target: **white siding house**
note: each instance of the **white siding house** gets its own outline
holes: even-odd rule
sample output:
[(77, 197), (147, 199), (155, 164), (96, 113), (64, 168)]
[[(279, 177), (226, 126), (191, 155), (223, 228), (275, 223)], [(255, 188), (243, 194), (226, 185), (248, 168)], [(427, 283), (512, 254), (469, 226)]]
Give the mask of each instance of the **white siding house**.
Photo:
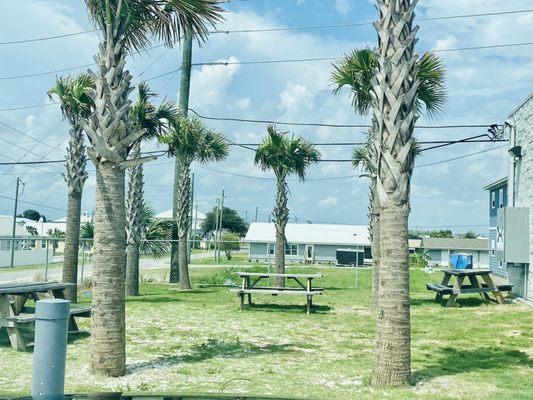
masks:
[[(367, 226), (326, 224), (287, 224), (286, 229), (287, 245), (285, 251), (287, 262), (293, 262), (318, 263), (322, 262), (329, 263), (337, 263), (337, 251), (344, 251), (361, 253), (362, 258), (370, 259), (370, 244)], [(250, 244), (249, 251), (249, 260), (254, 261), (261, 261), (274, 259), (275, 247), (275, 227), (273, 223), (252, 222), (246, 235), (244, 241)]]

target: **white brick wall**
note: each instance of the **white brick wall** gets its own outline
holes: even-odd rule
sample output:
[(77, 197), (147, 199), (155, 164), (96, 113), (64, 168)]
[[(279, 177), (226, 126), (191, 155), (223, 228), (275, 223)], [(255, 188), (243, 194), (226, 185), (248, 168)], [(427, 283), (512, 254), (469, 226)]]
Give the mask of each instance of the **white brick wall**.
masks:
[[(528, 207), (530, 219), (529, 223), (530, 227), (529, 232), (529, 246), (530, 254), (529, 261), (529, 266), (533, 266), (533, 97), (530, 97), (510, 118), (514, 125), (516, 136), (516, 145), (522, 146), (522, 158), (518, 162), (516, 170), (516, 178), (514, 196), (515, 202), (514, 206), (519, 207)], [(531, 270), (527, 278), (528, 280), (526, 297), (533, 300), (533, 268)], [(510, 156), (509, 165), (509, 177), (511, 178), (513, 174), (513, 161)], [(512, 185), (512, 179), (510, 179), (510, 185)], [(510, 192), (513, 189), (509, 187)]]

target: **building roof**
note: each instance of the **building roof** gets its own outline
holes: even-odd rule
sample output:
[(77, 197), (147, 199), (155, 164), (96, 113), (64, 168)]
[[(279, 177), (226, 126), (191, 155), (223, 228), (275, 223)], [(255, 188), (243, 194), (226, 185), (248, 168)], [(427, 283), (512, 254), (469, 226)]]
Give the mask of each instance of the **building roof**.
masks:
[[(156, 214), (155, 218), (158, 219), (171, 219), (172, 217), (172, 209), (170, 209), (157, 214)], [(198, 211), (197, 215), (198, 219), (198, 221), (201, 221), (206, 219), (206, 215), (199, 211)], [(193, 219), (194, 219), (196, 215), (196, 211), (194, 209), (193, 211)]]
[[(90, 221), (92, 221), (93, 217), (92, 217), (91, 213), (87, 212), (82, 212), (80, 216), (80, 222), (83, 223)], [(66, 223), (67, 219), (67, 217), (65, 216), (60, 218), (59, 218), (52, 221), (48, 221), (48, 222), (65, 223)]]
[[(13, 217), (11, 216), (0, 215), (0, 237), (12, 237), (12, 231)], [(30, 236), (29, 232), (25, 229), (25, 219), (17, 218), (16, 226), (15, 231), (15, 236), (20, 237)]]
[(508, 118), (510, 118), (527, 103), (532, 99), (533, 99), (533, 92), (531, 93), (530, 93), (528, 97), (524, 100), (509, 114)]
[[(286, 229), (286, 235), (288, 243), (301, 244), (316, 244), (349, 245), (370, 245), (368, 227), (360, 225), (315, 224), (287, 224)], [(252, 222), (245, 237), (245, 242), (264, 243), (275, 243), (275, 227), (273, 223)]]
[(504, 177), (487, 185), (482, 188), (485, 190), (491, 190), (503, 186), (507, 185), (508, 178), (506, 177)]
[(423, 238), (422, 241), (421, 248), (425, 250), (439, 249), (442, 250), (466, 250), (475, 251), (488, 250), (489, 246), (489, 239), (474, 239), (452, 238)]

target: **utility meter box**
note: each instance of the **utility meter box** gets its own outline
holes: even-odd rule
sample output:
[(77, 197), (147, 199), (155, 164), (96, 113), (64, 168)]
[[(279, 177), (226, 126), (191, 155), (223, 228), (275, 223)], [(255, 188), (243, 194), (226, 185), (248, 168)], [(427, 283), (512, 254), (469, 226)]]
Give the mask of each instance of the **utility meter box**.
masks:
[(524, 264), (529, 263), (529, 209), (524, 207), (507, 207), (498, 209), (497, 216), (496, 247), (498, 261), (508, 263), (517, 263)]

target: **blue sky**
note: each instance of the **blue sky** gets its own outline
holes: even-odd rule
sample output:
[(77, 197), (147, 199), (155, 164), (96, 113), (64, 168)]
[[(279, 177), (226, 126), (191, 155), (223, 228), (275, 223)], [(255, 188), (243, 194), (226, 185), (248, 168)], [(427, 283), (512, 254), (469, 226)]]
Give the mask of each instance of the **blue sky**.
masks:
[[(203, 115), (323, 123), (366, 123), (367, 119), (354, 114), (346, 97), (333, 97), (329, 80), (331, 64), (328, 60), (306, 63), (194, 67), (193, 71), (190, 106)], [(533, 63), (530, 46), (461, 52), (442, 52), (448, 71), (449, 99), (445, 114), (435, 121), (420, 120), (421, 124), (451, 124), (502, 123), (510, 112), (531, 92)], [(417, 168), (413, 177), (411, 227), (466, 226), (453, 230), (464, 231), (468, 225), (482, 233), (488, 230), (488, 197), (481, 186), (506, 174), (505, 148), (501, 148), (453, 162)], [(335, 57), (345, 52), (373, 44), (377, 38), (373, 28), (368, 25), (331, 29), (243, 34), (212, 34), (209, 42), (193, 50), (193, 62), (225, 60), (243, 61), (297, 58)], [(364, 178), (325, 180), (312, 179), (337, 178), (355, 174), (347, 163), (322, 163), (309, 169), (309, 181), (304, 184), (291, 181), (291, 220), (366, 224), (368, 183)], [(334, 24), (374, 20), (376, 14), (371, 0), (249, 0), (226, 3), (226, 21), (219, 29), (244, 29)], [(252, 215), (258, 205), (261, 220), (265, 220), (273, 205), (275, 187), (270, 175), (253, 167), (253, 153), (243, 149), (233, 149), (229, 159), (223, 164), (208, 166), (211, 170), (195, 165), (197, 203), (202, 211), (210, 209), (223, 187), (230, 196), (225, 202), (243, 214)], [(418, 51), (523, 42), (530, 42), (533, 36), (533, 13), (513, 15), (420, 22)], [(23, 160), (62, 159), (69, 127), (62, 121), (58, 106), (0, 112), (0, 120), (28, 134), (30, 138), (0, 124), (0, 138), (16, 144), (19, 148), (0, 140), (0, 162), (24, 156)], [(4, 0), (0, 20), (3, 33), (1, 42), (83, 31), (91, 28), (82, 0)], [(47, 72), (91, 63), (98, 41), (94, 33), (55, 40), (0, 46), (0, 77)], [(64, 216), (66, 207), (66, 188), (61, 176), (62, 166), (58, 164), (36, 168), (0, 166), (0, 195), (13, 197), (17, 174), (26, 184), (21, 200), (43, 204), (56, 209), (33, 206), (52, 218)], [(526, 9), (532, 5), (529, 0), (498, 1), (492, 0), (420, 0), (417, 12), (419, 18)], [(16, 79), (0, 79), (0, 109), (48, 103), (46, 91), (54, 82), (54, 73), (36, 77)], [(146, 167), (146, 198), (158, 212), (171, 208), (172, 161), (163, 157)], [(136, 83), (178, 68), (181, 58), (178, 47), (170, 50), (159, 48), (131, 59), (128, 65)], [(362, 141), (365, 129), (342, 129), (291, 127), (292, 131), (315, 141)], [(221, 131), (230, 139), (243, 142), (258, 142), (267, 128), (263, 125), (210, 121), (208, 125)], [(429, 151), (416, 161), (420, 165), (497, 147), (493, 144), (468, 144)], [(456, 139), (483, 133), (482, 129), (461, 129), (431, 130), (417, 129), (416, 135), (423, 140)], [(161, 97), (177, 98), (179, 75), (173, 74), (149, 81)], [(83, 208), (92, 211), (94, 202), (94, 176), (91, 172), (84, 195)], [(348, 147), (323, 147), (323, 158), (347, 158), (351, 152)], [(11, 214), (13, 201), (0, 198), (0, 214)], [(238, 177), (229, 174), (244, 174), (258, 179)], [(154, 143), (145, 145), (146, 150), (158, 148)], [(26, 203), (19, 208), (31, 208)]]

